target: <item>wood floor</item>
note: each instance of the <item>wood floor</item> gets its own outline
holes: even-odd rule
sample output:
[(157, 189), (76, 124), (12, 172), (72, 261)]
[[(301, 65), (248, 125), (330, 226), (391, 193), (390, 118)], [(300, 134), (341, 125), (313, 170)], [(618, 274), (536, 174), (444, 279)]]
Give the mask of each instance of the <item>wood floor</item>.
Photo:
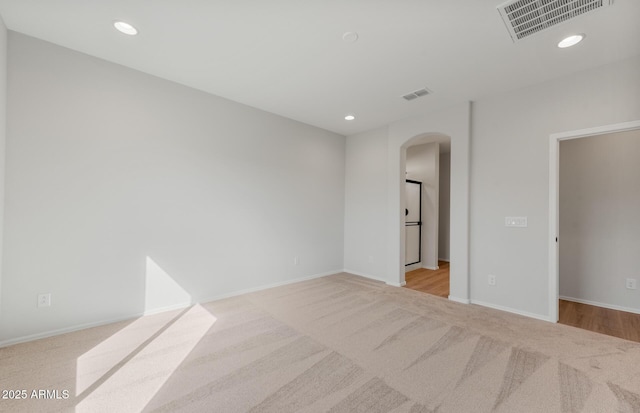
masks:
[(636, 314), (578, 303), (562, 300), (559, 301), (559, 323), (629, 340), (637, 342), (640, 342), (640, 314)]
[[(640, 343), (640, 314), (631, 313), (562, 300), (559, 302), (559, 323), (576, 327)], [(419, 269), (405, 273), (406, 288), (415, 290), (446, 298), (449, 294), (449, 262), (440, 261), (438, 270)]]
[(450, 286), (449, 281), (449, 262), (443, 261), (439, 261), (438, 265), (440, 269), (436, 270), (419, 269), (405, 273), (406, 288), (415, 290), (446, 298), (448, 298)]

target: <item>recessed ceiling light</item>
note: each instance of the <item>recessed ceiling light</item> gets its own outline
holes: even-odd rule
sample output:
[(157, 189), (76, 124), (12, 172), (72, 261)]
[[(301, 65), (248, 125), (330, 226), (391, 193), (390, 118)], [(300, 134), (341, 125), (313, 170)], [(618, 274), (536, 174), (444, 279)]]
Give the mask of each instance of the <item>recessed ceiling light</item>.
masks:
[(135, 27), (128, 23), (121, 21), (118, 21), (114, 22), (114, 27), (119, 31), (125, 34), (133, 36), (134, 35), (138, 34), (138, 30)]
[(358, 33), (356, 32), (345, 32), (342, 37), (343, 41), (353, 43), (357, 41), (359, 37)]
[(572, 35), (565, 38), (561, 41), (558, 43), (558, 47), (561, 48), (567, 48), (575, 45), (584, 39), (585, 35), (583, 34), (575, 34), (577, 35)]
[(345, 120), (350, 121), (355, 119), (355, 116), (353, 115), (346, 115), (344, 118)]

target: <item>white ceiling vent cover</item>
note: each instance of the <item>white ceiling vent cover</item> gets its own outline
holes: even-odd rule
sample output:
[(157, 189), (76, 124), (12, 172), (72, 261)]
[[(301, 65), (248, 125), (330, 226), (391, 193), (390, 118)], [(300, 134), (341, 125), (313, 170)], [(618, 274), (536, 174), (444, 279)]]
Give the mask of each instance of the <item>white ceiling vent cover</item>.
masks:
[(417, 90), (402, 96), (405, 100), (410, 101), (416, 99), (420, 97), (425, 96), (431, 93), (427, 88), (424, 88)]
[(538, 32), (583, 14), (592, 12), (611, 5), (614, 0), (512, 0), (498, 6), (498, 10), (514, 42)]

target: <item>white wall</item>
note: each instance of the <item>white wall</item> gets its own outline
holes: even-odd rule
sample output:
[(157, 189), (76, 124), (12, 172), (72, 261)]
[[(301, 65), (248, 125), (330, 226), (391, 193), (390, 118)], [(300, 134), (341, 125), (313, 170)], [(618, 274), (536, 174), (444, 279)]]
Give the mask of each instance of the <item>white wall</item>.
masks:
[(450, 227), (450, 161), (451, 159), (450, 152), (440, 153), (439, 184), (439, 214), (438, 237), (438, 258), (441, 260), (449, 261)]
[[(371, 185), (379, 185), (386, 166), (387, 192), (386, 208), (388, 217), (385, 231), (381, 226), (376, 229), (366, 228), (356, 222), (353, 212), (349, 213), (349, 203), (364, 196), (359, 193), (347, 193), (346, 234), (353, 245), (370, 245), (375, 242), (363, 234), (378, 233), (387, 240), (386, 271), (382, 278), (390, 284), (396, 284), (403, 267), (402, 233), (402, 190), (404, 160), (401, 148), (406, 147), (425, 134), (438, 133), (450, 136), (452, 141), (451, 164), (451, 299), (464, 302), (468, 298), (477, 303), (549, 320), (549, 293), (548, 252), (551, 239), (548, 228), (549, 195), (549, 136), (554, 133), (640, 119), (640, 58), (634, 58), (541, 84), (476, 101), (471, 107), (471, 125), (468, 106), (464, 105), (392, 123), (388, 127), (386, 164), (367, 164), (370, 172), (375, 169), (375, 178), (359, 172), (362, 161), (355, 162), (352, 154), (347, 153), (347, 169), (350, 174), (359, 175)], [(528, 228), (504, 228), (504, 216), (528, 216)], [(357, 140), (358, 150), (366, 151), (373, 144), (380, 150), (382, 136), (374, 142), (360, 137), (347, 137), (347, 147)], [(361, 262), (367, 251), (364, 247), (345, 250), (345, 262)], [(489, 274), (497, 275), (497, 286), (489, 286), (486, 279)], [(380, 215), (384, 205), (369, 205)], [(467, 231), (470, 218), (470, 237)]]
[[(244, 290), (343, 269), (345, 142), (344, 137), (166, 81), (10, 31), (5, 242), (0, 341), (8, 341), (62, 329), (124, 317), (184, 303), (185, 297), (197, 301)], [(52, 307), (36, 309), (37, 293), (51, 292)], [(299, 265), (293, 265), (293, 256), (299, 257)]]
[(345, 224), (344, 243), (345, 247), (344, 266), (346, 271), (376, 279), (386, 280), (387, 237), (385, 224), (387, 217), (387, 182), (386, 172), (387, 150), (387, 128), (382, 128), (362, 134), (351, 136), (347, 139), (346, 145), (345, 204)]
[[(441, 111), (392, 123), (388, 127), (362, 134), (347, 137), (346, 174), (347, 190), (345, 208), (345, 269), (350, 272), (382, 280), (391, 285), (400, 285), (404, 283), (404, 204), (403, 194), (406, 166), (406, 148), (414, 144), (440, 141), (445, 135), (451, 138), (452, 151), (451, 202), (452, 225), (451, 230), (451, 298), (460, 301), (468, 301), (468, 256), (469, 104), (462, 104)], [(366, 260), (372, 256), (376, 263)], [(386, 253), (378, 256), (383, 247)]]
[[(416, 180), (422, 182), (422, 250), (421, 257), (422, 261), (419, 267), (431, 269), (437, 269), (438, 265), (438, 234), (439, 212), (439, 143), (433, 143), (416, 145), (407, 148), (406, 159), (406, 179)], [(406, 269), (412, 269), (407, 266)]]
[[(580, 129), (640, 119), (640, 58), (635, 58), (501, 95), (479, 100), (473, 104), (471, 180), (471, 283), (472, 299), (477, 302), (543, 318), (549, 318), (549, 287), (548, 260), (549, 242), (555, 242), (548, 230), (549, 192), (549, 136), (553, 133)], [(505, 228), (504, 216), (528, 216), (528, 228)], [(497, 286), (488, 286), (487, 274), (497, 275)]]
[(6, 107), (7, 85), (7, 39), (8, 33), (2, 17), (0, 17), (0, 319), (2, 316), (2, 267), (3, 257), (4, 219), (5, 189), (6, 141)]
[(559, 198), (560, 295), (573, 300), (583, 301), (640, 312), (640, 290), (625, 289), (625, 278), (640, 280), (640, 192), (640, 174), (640, 130), (636, 130), (585, 138), (560, 141)]

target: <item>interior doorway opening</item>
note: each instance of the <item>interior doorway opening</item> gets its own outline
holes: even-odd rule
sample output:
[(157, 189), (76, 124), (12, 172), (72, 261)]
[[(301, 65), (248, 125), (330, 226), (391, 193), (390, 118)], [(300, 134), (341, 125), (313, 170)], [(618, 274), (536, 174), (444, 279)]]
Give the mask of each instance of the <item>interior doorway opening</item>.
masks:
[(470, 144), (471, 102), (465, 102), (445, 110), (391, 125), (388, 130), (387, 163), (387, 235), (387, 277), (385, 281), (389, 285), (400, 287), (406, 285), (405, 279), (404, 189), (406, 166), (406, 148), (416, 144), (433, 142), (439, 139), (451, 140), (451, 191), (450, 244), (450, 289), (449, 300), (466, 304), (471, 302), (469, 270), (469, 244)]
[(406, 287), (442, 297), (448, 298), (450, 293), (449, 248), (450, 232), (450, 181), (451, 139), (447, 135), (432, 134), (414, 140), (405, 148), (405, 178), (404, 193), (405, 217), (404, 221), (405, 259), (405, 277)]
[[(637, 178), (636, 171), (622, 179), (620, 173), (625, 171), (621, 165), (635, 165), (637, 157), (633, 157), (633, 150), (638, 151), (640, 140), (640, 121), (623, 123), (550, 135), (550, 190), (549, 233), (550, 237), (549, 260), (549, 321), (557, 321), (603, 333), (633, 340), (627, 333), (625, 323), (634, 325), (640, 318), (640, 308), (634, 305), (633, 290), (627, 286), (625, 265), (638, 266), (630, 261), (637, 260), (636, 254), (624, 250), (637, 246), (637, 238), (631, 242), (625, 241), (625, 232), (634, 225), (640, 225), (640, 220), (635, 203), (640, 202), (640, 193), (628, 190), (638, 186), (627, 181)], [(613, 140), (624, 136), (631, 138), (625, 145)], [(604, 151), (610, 145), (614, 152)], [(636, 149), (628, 146), (633, 140)], [(580, 169), (580, 163), (587, 169)]]

